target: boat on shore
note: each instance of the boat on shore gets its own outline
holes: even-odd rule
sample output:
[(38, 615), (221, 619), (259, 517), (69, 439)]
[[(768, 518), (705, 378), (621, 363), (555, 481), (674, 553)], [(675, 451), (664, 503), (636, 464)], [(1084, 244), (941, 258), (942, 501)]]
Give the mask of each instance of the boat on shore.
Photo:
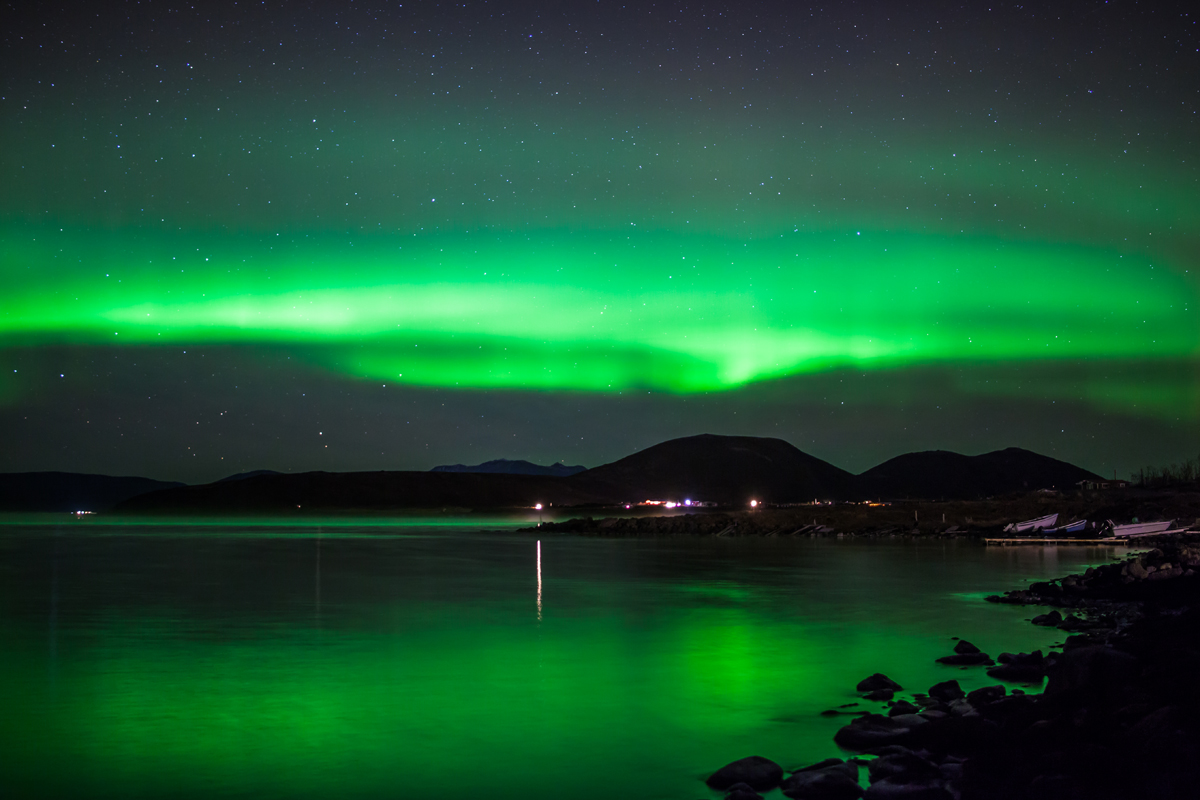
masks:
[(1116, 525), (1109, 519), (1108, 524), (1110, 528), (1109, 535), (1115, 537), (1141, 536), (1165, 532), (1171, 528), (1174, 520), (1151, 522), (1138, 522), (1120, 525)]
[(1043, 530), (1043, 529), (1052, 528), (1056, 525), (1059, 514), (1056, 513), (1025, 521), (1012, 523), (1004, 528), (1005, 533), (1022, 533)]
[(1078, 533), (1084, 531), (1088, 524), (1087, 519), (1074, 521), (1062, 526), (1043, 529), (1042, 532), (1046, 536)]

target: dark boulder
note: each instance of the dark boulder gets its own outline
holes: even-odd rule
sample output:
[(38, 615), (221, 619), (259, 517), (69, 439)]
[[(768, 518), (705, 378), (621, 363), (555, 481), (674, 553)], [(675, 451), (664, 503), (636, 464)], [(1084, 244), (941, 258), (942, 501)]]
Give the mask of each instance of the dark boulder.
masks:
[(988, 676), (998, 680), (1020, 683), (1036, 683), (1042, 681), (1046, 674), (1045, 667), (1025, 666), (1010, 664), (1001, 664), (987, 670)]
[(876, 714), (871, 714), (857, 719), (837, 732), (834, 737), (835, 743), (848, 750), (862, 752), (883, 746), (904, 743), (911, 734), (911, 727), (892, 718)]
[(907, 701), (901, 700), (892, 704), (888, 712), (888, 717), (893, 717), (898, 715), (915, 714), (921, 711), (919, 707)]
[(994, 665), (995, 661), (985, 653), (977, 652), (951, 655), (936, 659), (937, 663), (953, 666), (959, 666)]
[(930, 697), (941, 702), (948, 704), (965, 697), (965, 693), (960, 686), (957, 680), (950, 680), (936, 684), (930, 688), (928, 693)]
[(849, 763), (839, 758), (829, 758), (820, 762), (795, 770), (795, 773), (820, 771), (835, 768), (845, 772), (851, 777), (857, 780), (858, 768), (856, 764)]
[(1063, 621), (1063, 617), (1059, 611), (1054, 610), (1048, 613), (1035, 616), (1031, 619), (1032, 624), (1040, 626), (1057, 626)]
[(995, 685), (980, 688), (967, 693), (966, 698), (969, 703), (976, 708), (996, 701), (1006, 696), (1006, 688), (1002, 685)]
[(819, 770), (801, 771), (795, 773), (784, 781), (780, 788), (784, 795), (795, 800), (856, 800), (863, 796), (863, 790), (855, 778), (850, 777), (844, 772), (834, 767)]
[(864, 699), (879, 702), (885, 702), (893, 699), (895, 692), (890, 689), (877, 689), (864, 695)]
[(873, 783), (885, 779), (893, 780), (898, 783), (915, 783), (941, 778), (939, 766), (928, 760), (910, 751), (908, 752), (884, 755), (868, 763), (869, 781)]
[(979, 648), (968, 641), (964, 640), (959, 640), (953, 649), (955, 653), (961, 655), (976, 654), (981, 652)]
[(1001, 653), (998, 657), (998, 661), (1003, 664), (1022, 665), (1033, 665), (1042, 666), (1044, 663), (1044, 657), (1040, 649), (1030, 653)]
[(729, 763), (714, 773), (706, 780), (707, 785), (714, 789), (721, 791), (727, 790), (739, 783), (744, 783), (756, 791), (768, 791), (779, 785), (783, 776), (783, 770), (777, 763), (759, 756), (751, 756)]
[(737, 783), (728, 789), (725, 796), (725, 800), (763, 800), (762, 796), (746, 783)]
[(876, 673), (859, 682), (855, 689), (860, 692), (869, 692), (877, 690), (884, 689), (895, 691), (900, 691), (903, 687), (882, 673)]
[(1068, 614), (1058, 626), (1059, 629), (1069, 632), (1077, 632), (1091, 627), (1085, 620), (1073, 614)]
[(953, 796), (945, 787), (941, 779), (918, 783), (907, 784), (885, 779), (872, 784), (865, 794), (865, 800), (953, 800)]
[(1000, 665), (987, 670), (987, 674), (995, 679), (1016, 682), (1040, 682), (1046, 675), (1046, 663), (1042, 653), (1039, 650), (1029, 654), (1021, 654), (1001, 653), (998, 658)]

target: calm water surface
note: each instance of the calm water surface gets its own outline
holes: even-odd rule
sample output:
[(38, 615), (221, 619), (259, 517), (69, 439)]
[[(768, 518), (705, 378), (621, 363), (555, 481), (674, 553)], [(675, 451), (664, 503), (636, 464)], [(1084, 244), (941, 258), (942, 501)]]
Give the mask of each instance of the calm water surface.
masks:
[(1058, 640), (1057, 632), (1028, 625), (1029, 610), (986, 604), (982, 596), (1115, 557), (1114, 549), (986, 548), (972, 543), (862, 543), (802, 539), (537, 539), (510, 531), (485, 533), (480, 521), (458, 524), (247, 526), (0, 525), (0, 796), (56, 797), (455, 798), (709, 798), (701, 778), (731, 759), (758, 753), (793, 768), (839, 753), (830, 737), (847, 718), (821, 718), (819, 711), (855, 700), (854, 683), (881, 670), (915, 691), (952, 677), (969, 689), (990, 683), (982, 670), (935, 665), (961, 635), (990, 652), (1044, 648)]

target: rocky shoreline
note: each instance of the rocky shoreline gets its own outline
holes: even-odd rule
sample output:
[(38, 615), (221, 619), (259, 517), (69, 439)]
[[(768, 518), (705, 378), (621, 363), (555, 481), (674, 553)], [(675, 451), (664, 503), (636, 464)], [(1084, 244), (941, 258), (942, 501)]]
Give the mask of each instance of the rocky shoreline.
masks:
[[(1084, 798), (1149, 798), (1171, 800), (1200, 795), (1200, 544), (1172, 540), (1129, 559), (988, 598), (991, 602), (1052, 607), (1031, 622), (1069, 632), (1060, 652), (987, 655), (961, 639), (943, 663), (981, 666), (999, 683), (966, 693), (953, 679), (905, 696), (903, 687), (880, 673), (857, 684), (865, 704), (878, 703), (878, 713), (863, 713), (838, 731), (833, 740), (851, 757), (822, 761), (786, 776), (778, 765), (758, 755), (730, 763), (709, 777), (708, 785), (732, 800), (753, 800), (778, 787), (786, 797), (817, 800), (911, 798), (938, 800), (986, 800)], [(1043, 694), (1029, 694), (1004, 684), (1043, 685)], [(867, 770), (870, 787), (864, 790), (858, 782), (860, 767)]]

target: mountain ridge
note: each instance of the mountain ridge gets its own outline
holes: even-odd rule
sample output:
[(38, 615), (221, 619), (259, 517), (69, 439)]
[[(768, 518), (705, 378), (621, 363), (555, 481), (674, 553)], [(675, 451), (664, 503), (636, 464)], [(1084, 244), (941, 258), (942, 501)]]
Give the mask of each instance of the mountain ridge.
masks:
[[(131, 513), (290, 513), (299, 508), (341, 511), (417, 508), (515, 508), (539, 503), (561, 505), (613, 505), (653, 500), (696, 501), (738, 506), (750, 502), (787, 504), (826, 500), (970, 499), (1046, 488), (1073, 489), (1078, 481), (1100, 476), (1069, 463), (1019, 448), (1007, 448), (973, 456), (938, 450), (901, 454), (855, 476), (778, 438), (703, 434), (664, 441), (612, 462), (568, 475), (513, 473), (530, 462), (494, 460), (495, 472), (481, 472), (458, 464), (423, 472), (408, 471), (279, 473), (268, 470), (239, 473), (208, 484), (190, 486), (141, 478), (53, 473), (0, 473), (0, 511), (35, 511), (114, 510)], [(69, 489), (82, 483), (94, 488), (86, 497)], [(41, 489), (30, 490), (30, 476), (39, 476)]]
[(580, 465), (567, 466), (560, 462), (547, 466), (537, 464), (524, 460), (512, 460), (500, 458), (472, 466), (460, 464), (435, 466), (429, 472), (437, 472), (489, 474), (516, 474), (566, 477), (586, 471), (587, 467)]

